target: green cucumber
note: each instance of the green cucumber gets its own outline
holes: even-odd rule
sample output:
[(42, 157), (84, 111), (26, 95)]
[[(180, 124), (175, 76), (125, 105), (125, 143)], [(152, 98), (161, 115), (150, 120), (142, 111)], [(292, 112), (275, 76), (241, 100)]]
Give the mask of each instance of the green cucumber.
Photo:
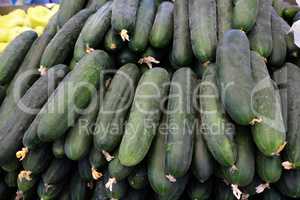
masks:
[(79, 174), (82, 180), (87, 181), (92, 181), (93, 179), (91, 171), (92, 167), (89, 161), (88, 157), (87, 157), (79, 161), (78, 162), (78, 168)]
[[(121, 199), (126, 196), (128, 188), (128, 184), (126, 179), (115, 183), (111, 189), (113, 190), (111, 190), (108, 188), (106, 188), (106, 192), (107, 196), (111, 199), (111, 198), (116, 199)], [(105, 176), (104, 179), (105, 183), (107, 183), (109, 177), (107, 176)]]
[(8, 84), (13, 78), (25, 57), (28, 51), (37, 37), (37, 34), (33, 31), (27, 31), (22, 33), (18, 36), (12, 41), (9, 44), (1, 54), (0, 58), (1, 62), (0, 67), (0, 84)]
[(264, 184), (264, 183), (258, 176), (254, 176), (253, 181), (252, 179), (251, 183), (244, 187), (239, 188), (242, 190), (244, 194), (241, 196), (248, 195), (251, 197), (252, 197), (258, 193), (258, 191), (257, 191), (261, 185), (263, 187), (268, 185), (269, 184)]
[(120, 161), (117, 156), (119, 155), (117, 154), (116, 154), (114, 159), (113, 160), (109, 162), (108, 166), (108, 170), (110, 177), (110, 178), (114, 178), (117, 181), (121, 181), (128, 177), (130, 175), (134, 168), (132, 167), (127, 167), (121, 164)]
[(111, 52), (116, 52), (120, 50), (123, 46), (124, 43), (123, 42), (120, 37), (116, 34), (115, 33), (112, 28), (106, 33), (106, 34), (104, 38), (104, 44), (103, 44), (106, 51)]
[(99, 108), (99, 96), (96, 92), (93, 97), (90, 104), (86, 109), (86, 113), (79, 118), (74, 127), (71, 128), (67, 134), (64, 145), (64, 151), (67, 157), (71, 160), (79, 160), (86, 156), (89, 153), (90, 147), (92, 143), (92, 126), (93, 126), (97, 116)]
[(196, 180), (197, 179), (194, 179), (190, 180), (188, 185), (187, 187), (187, 191), (189, 198), (193, 200), (197, 199), (202, 200), (207, 200), (211, 198), (212, 191), (213, 185), (213, 181), (211, 180), (206, 181), (208, 182), (201, 183)]
[(217, 9), (215, 0), (201, 0), (203, 1), (195, 0), (189, 0), (189, 22), (191, 39), (191, 43), (194, 54), (198, 60), (203, 63), (214, 60), (215, 58), (215, 54), (217, 43)]
[(22, 171), (21, 171), (18, 176), (17, 182), (18, 190), (24, 192), (22, 193), (26, 192), (34, 187), (35, 183), (37, 182), (39, 177), (35, 175), (25, 176), (23, 176), (23, 172), (25, 172), (26, 175), (26, 171)]
[(171, 42), (173, 34), (173, 30), (174, 26), (173, 21), (173, 13), (174, 7), (173, 3), (168, 1), (164, 1), (159, 5), (153, 24), (150, 32), (149, 41), (151, 45), (152, 46), (156, 48), (164, 48), (168, 46)]
[(8, 187), (3, 180), (0, 182), (0, 199), (2, 200), (6, 200), (10, 198), (11, 198), (11, 194), (12, 194), (11, 188)]
[(60, 193), (63, 189), (63, 183), (61, 183), (53, 185), (49, 185), (45, 183), (41, 180), (38, 185), (37, 193), (40, 199), (47, 200), (57, 199), (56, 198)]
[(116, 57), (119, 66), (122, 66), (129, 63), (137, 63), (138, 59), (138, 55), (136, 54), (127, 47), (122, 49), (118, 52), (117, 57), (117, 59)]
[(84, 24), (87, 19), (93, 12), (93, 10), (89, 9), (84, 9), (72, 17), (57, 33), (50, 42), (44, 51), (44, 52), (41, 59), (40, 66), (46, 68), (50, 68), (55, 65), (58, 64), (63, 64), (73, 49), (76, 41)]
[(64, 147), (65, 141), (64, 137), (63, 139), (59, 139), (55, 141), (52, 145), (52, 152), (54, 156), (54, 157), (59, 158), (63, 158), (65, 155)]
[(174, 21), (173, 42), (171, 54), (171, 59), (177, 66), (182, 67), (186, 66), (192, 63), (193, 59), (192, 44), (191, 46), (190, 35), (189, 19), (188, 6), (188, 1), (184, 0), (178, 0), (174, 2), (174, 10), (173, 19)]
[(180, 185), (178, 185), (174, 187), (174, 186), (173, 184), (174, 189), (173, 187), (172, 193), (171, 193), (164, 195), (159, 195), (159, 197), (157, 197), (161, 200), (176, 200), (180, 199), (183, 194), (183, 197), (186, 196), (182, 193), (184, 193), (184, 190), (187, 184), (189, 178), (187, 174), (181, 182)]
[(89, 161), (91, 166), (97, 169), (100, 168), (104, 167), (107, 163), (106, 159), (105, 158), (105, 157), (102, 152), (97, 150), (97, 149), (93, 147), (89, 154)]
[(147, 169), (146, 166), (142, 165), (141, 165), (132, 172), (128, 177), (128, 182), (132, 189), (138, 190), (142, 189), (146, 187), (148, 183), (147, 173)]
[(224, 183), (223, 182), (222, 180), (218, 180), (217, 183), (217, 185), (215, 191), (215, 200), (234, 200), (236, 199), (230, 187)]
[(273, 82), (269, 75), (267, 67), (264, 62), (264, 58), (257, 53), (253, 51), (251, 53), (251, 60), (252, 72), (255, 83), (256, 84), (252, 94), (253, 102), (253, 110), (256, 116), (263, 121), (252, 126), (252, 133), (254, 141), (260, 151), (267, 156), (271, 156), (278, 155), (283, 149), (285, 145), (286, 133), (284, 125), (284, 121), (282, 116), (281, 107), (280, 96), (278, 90), (274, 87)]
[(274, 189), (272, 189), (272, 188), (268, 190), (263, 193), (263, 200), (283, 200), (285, 199), (279, 192)]
[(233, 9), (233, 13), (232, 17), (233, 21), (232, 22), (233, 28), (238, 29), (240, 29), (246, 32), (250, 31), (252, 29), (256, 22), (259, 9), (259, 0), (233, 0), (233, 5), (234, 5)]
[(134, 200), (147, 199), (147, 198), (149, 194), (148, 190), (143, 190), (145, 189), (139, 190), (132, 189), (128, 191), (127, 196), (123, 199), (126, 200)]
[(282, 20), (280, 18), (274, 9), (272, 11), (272, 24), (271, 22), (272, 28), (272, 32), (273, 48), (272, 53), (270, 57), (270, 62), (271, 66), (276, 67), (281, 67), (285, 61), (287, 53), (287, 46), (285, 36), (286, 38), (286, 34), (282, 28), (280, 20)]
[(123, 135), (124, 129), (124, 123), (133, 100), (135, 90), (138, 80), (140, 76), (139, 68), (134, 64), (129, 63), (125, 65), (118, 70), (113, 78), (105, 95), (104, 100), (100, 108), (96, 124), (96, 128), (94, 132), (94, 146), (99, 150), (104, 150), (110, 152), (114, 150), (120, 143)]
[(52, 69), (47, 72), (47, 74), (38, 79), (33, 85), (18, 102), (17, 106), (10, 116), (6, 120), (6, 122), (1, 129), (0, 134), (1, 153), (0, 151), (0, 163), (4, 163), (14, 158), (17, 151), (21, 147), (23, 134), (30, 125), (34, 118), (36, 114), (47, 100), (49, 95), (53, 92), (55, 88), (65, 75), (68, 71), (67, 67), (63, 65), (58, 65)]
[(111, 198), (108, 198), (106, 192), (105, 183), (103, 182), (106, 182), (102, 179), (100, 180), (99, 180), (96, 184), (91, 200), (108, 200)]
[(44, 183), (50, 185), (56, 184), (60, 182), (66, 178), (71, 170), (72, 162), (69, 160), (65, 158), (61, 158), (63, 159), (56, 159), (52, 160), (52, 161), (48, 167), (48, 169), (43, 173), (42, 178)]
[(173, 97), (168, 100), (168, 105), (167, 122), (168, 128), (166, 148), (167, 148), (166, 157), (166, 173), (174, 177), (181, 177), (185, 175), (190, 167), (193, 155), (194, 135), (196, 128), (195, 124), (196, 120), (196, 112), (194, 104), (195, 101), (194, 96), (194, 91), (198, 82), (196, 76), (193, 71), (189, 68), (181, 68), (174, 73), (172, 79), (170, 89), (169, 96)]
[(274, 183), (278, 181), (280, 179), (282, 172), (281, 160), (280, 157), (274, 156), (276, 157), (267, 157), (261, 153), (257, 153), (256, 160), (256, 170), (260, 178), (264, 181), (268, 183)]
[(60, 8), (58, 12), (58, 27), (61, 28), (78, 12), (85, 7), (86, 0), (62, 0), (60, 4)]
[(1, 169), (5, 171), (6, 172), (16, 171), (16, 170), (20, 168), (20, 164), (18, 159), (17, 161), (17, 158), (15, 158), (10, 161), (2, 165), (1, 164)]
[[(47, 103), (42, 109), (38, 115), (40, 115), (40, 120), (37, 131), (38, 133), (38, 137), (43, 141), (53, 141), (63, 136), (67, 130), (71, 125), (69, 122), (74, 122), (78, 116), (77, 109), (83, 109), (87, 107), (92, 97), (92, 94), (99, 85), (103, 85), (104, 80), (103, 71), (111, 66), (111, 60), (108, 54), (101, 50), (97, 50), (87, 55), (81, 60), (70, 74), (67, 80), (62, 82), (58, 87), (56, 92), (52, 96)], [(91, 89), (87, 89), (87, 84), (88, 86)], [(47, 112), (50, 108), (51, 112)], [(65, 112), (61, 112), (62, 109)]]
[[(207, 68), (204, 73), (202, 79), (199, 92), (200, 98), (200, 113), (203, 126), (201, 129), (203, 130), (202, 134), (205, 141), (207, 145), (208, 149), (216, 161), (223, 166), (230, 167), (234, 166), (236, 161), (237, 155), (237, 151), (236, 146), (234, 140), (234, 135), (235, 133), (234, 126), (224, 114), (224, 111), (221, 103), (217, 85), (217, 79), (216, 74), (217, 68), (214, 64), (210, 64)], [(214, 131), (213, 131), (212, 127), (217, 124), (218, 128)], [(210, 165), (204, 166), (206, 167)], [(201, 171), (198, 173), (202, 173)]]
[(122, 30), (123, 32), (125, 31), (126, 32), (125, 37), (126, 37), (127, 32), (131, 34), (133, 31), (135, 27), (136, 20), (138, 7), (139, 5), (139, 0), (115, 0), (113, 1), (112, 10), (112, 16), (111, 25), (113, 29), (113, 30), (121, 34)]
[(217, 72), (219, 83), (219, 87), (223, 105), (225, 109), (233, 120), (238, 124), (243, 125), (248, 125), (255, 117), (252, 112), (251, 107), (251, 92), (253, 88), (253, 81), (251, 73), (250, 56), (250, 51), (249, 42), (247, 37), (245, 33), (239, 30), (228, 30), (224, 35), (223, 41), (221, 43), (218, 47), (217, 52), (216, 65), (217, 63)]
[(69, 199), (72, 200), (82, 200), (86, 198), (87, 191), (86, 186), (85, 180), (84, 182), (77, 173), (75, 174), (74, 174), (70, 182), (70, 187), (72, 191), (69, 194)]
[[(119, 158), (122, 165), (129, 166), (134, 166), (140, 163), (144, 159), (150, 148), (153, 139), (157, 130), (161, 114), (161, 101), (167, 96), (168, 86), (169, 81), (170, 77), (169, 73), (163, 68), (152, 68), (145, 72), (140, 80), (138, 85), (136, 91), (128, 121), (125, 130), (120, 146), (118, 158)], [(149, 127), (149, 121), (152, 124)], [(145, 94), (149, 98), (145, 98)]]
[(253, 149), (253, 145), (250, 136), (249, 131), (247, 127), (237, 127), (237, 134), (235, 138), (236, 143), (237, 147), (238, 157), (237, 155), (236, 169), (221, 167), (222, 172), (224, 177), (229, 183), (240, 186), (246, 186), (251, 183), (254, 177), (255, 169), (255, 161)]
[(6, 176), (5, 174), (4, 180), (7, 186), (11, 188), (13, 188), (17, 187), (17, 183), (18, 175), (19, 172), (17, 171), (14, 171), (6, 173)]
[(233, 4), (232, 0), (216, 0), (217, 6), (217, 19), (218, 37), (219, 41), (221, 41), (225, 32), (230, 29), (232, 28), (233, 24), (232, 25), (233, 9)]
[(284, 171), (280, 179), (276, 184), (277, 187), (280, 192), (281, 193), (286, 196), (292, 198), (300, 198), (300, 191), (299, 187), (300, 183), (300, 171), (298, 170), (291, 170), (289, 171)]
[(140, 0), (139, 7), (137, 13), (137, 17), (135, 25), (135, 28), (133, 32), (132, 37), (129, 42), (129, 48), (134, 51), (137, 52), (144, 52), (147, 47), (149, 39), (149, 35), (151, 30), (155, 14), (156, 9), (155, 0)]
[(89, 8), (98, 9), (105, 4), (108, 0), (88, 0), (86, 7)]
[(271, 55), (272, 51), (272, 37), (271, 20), (272, 4), (272, 0), (263, 0), (258, 3), (259, 9), (257, 18), (256, 23), (251, 31), (249, 35), (250, 45), (251, 45), (251, 49), (258, 52), (259, 54), (265, 58), (267, 58)]

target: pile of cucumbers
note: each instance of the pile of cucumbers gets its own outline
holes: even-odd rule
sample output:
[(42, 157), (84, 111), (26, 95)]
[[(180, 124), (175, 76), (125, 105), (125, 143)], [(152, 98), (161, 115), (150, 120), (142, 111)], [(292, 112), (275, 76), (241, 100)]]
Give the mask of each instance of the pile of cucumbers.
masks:
[(300, 199), (300, 50), (294, 43), (294, 36), (290, 29), (292, 23), (300, 18), (300, 8), (279, 0), (87, 0), (63, 0), (57, 14), (53, 16), (41, 37), (31, 31), (26, 31), (13, 40), (0, 56), (0, 200), (18, 199), (31, 200), (104, 200), (109, 199), (132, 200), (156, 199), (165, 200), (208, 200), (255, 199)]

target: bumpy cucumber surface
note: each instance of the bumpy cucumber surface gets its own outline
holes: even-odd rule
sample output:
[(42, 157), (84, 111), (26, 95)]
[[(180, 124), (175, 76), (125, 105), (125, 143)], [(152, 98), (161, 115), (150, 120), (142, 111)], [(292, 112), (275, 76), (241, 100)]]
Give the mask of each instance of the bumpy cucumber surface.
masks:
[(264, 181), (268, 183), (273, 183), (277, 182), (280, 178), (282, 173), (281, 159), (277, 156), (273, 157), (267, 157), (265, 156), (261, 153), (257, 153), (256, 160), (256, 170), (260, 178)]
[[(170, 77), (169, 73), (163, 68), (154, 68), (145, 72), (140, 80), (138, 85), (136, 91), (133, 103), (123, 138), (121, 143), (118, 157), (119, 157), (121, 164), (128, 166), (133, 166), (139, 164), (145, 157), (150, 147), (157, 130), (161, 114), (161, 101), (167, 96), (168, 86), (169, 81)], [(145, 95), (153, 97), (144, 99)], [(151, 126), (148, 125), (151, 123)]]
[(201, 0), (203, 1), (195, 0), (189, 0), (189, 21), (190, 31), (191, 43), (194, 54), (199, 60), (203, 63), (214, 60), (215, 58), (215, 52), (217, 44), (217, 9), (215, 0)]
[(286, 196), (290, 197), (291, 198), (300, 198), (300, 187), (299, 189), (300, 183), (300, 171), (298, 170), (293, 170), (289, 171), (284, 171), (280, 179), (276, 185), (279, 191)]
[(224, 33), (228, 30), (232, 28), (232, 24), (233, 8), (232, 0), (216, 0), (217, 6), (217, 21), (218, 35), (218, 39), (221, 40), (222, 40)]

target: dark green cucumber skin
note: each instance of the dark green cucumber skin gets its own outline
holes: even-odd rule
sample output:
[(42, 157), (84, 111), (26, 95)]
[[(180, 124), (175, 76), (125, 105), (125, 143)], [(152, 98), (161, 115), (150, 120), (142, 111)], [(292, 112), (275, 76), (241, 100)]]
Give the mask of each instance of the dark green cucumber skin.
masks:
[[(235, 133), (234, 126), (224, 114), (224, 111), (222, 107), (221, 100), (219, 96), (217, 85), (217, 69), (216, 65), (212, 64), (208, 66), (203, 75), (199, 90), (200, 100), (200, 113), (203, 126), (201, 129), (203, 130), (202, 135), (196, 136), (199, 137), (203, 136), (206, 143), (207, 147), (211, 154), (218, 163), (223, 166), (229, 167), (234, 165), (236, 161), (237, 157), (237, 148), (234, 141), (234, 135)], [(215, 132), (211, 127), (215, 126), (217, 124), (219, 127)], [(203, 165), (202, 161), (200, 162), (201, 159), (195, 161)], [(207, 167), (211, 170), (210, 165), (204, 165)], [(202, 154), (205, 152), (202, 150)], [(202, 173), (199, 169), (199, 173)]]
[(48, 169), (42, 174), (43, 182), (49, 185), (57, 184), (59, 183), (67, 177), (68, 177), (69, 172), (71, 171), (72, 163), (71, 161), (65, 158), (60, 158), (62, 159), (56, 159), (52, 160), (52, 161), (48, 167)]
[(180, 181), (179, 185), (175, 186), (173, 185), (175, 184), (172, 184), (174, 188), (172, 189), (172, 193), (171, 193), (164, 195), (157, 195), (159, 196), (158, 199), (163, 200), (176, 200), (180, 199), (184, 192), (184, 190), (187, 184), (189, 179), (189, 175), (187, 175), (181, 178), (185, 178), (184, 179)]
[(233, 21), (232, 22), (233, 28), (238, 29), (240, 29), (246, 32), (250, 31), (252, 29), (256, 22), (259, 8), (259, 0), (233, 0), (233, 5), (234, 5), (233, 9), (233, 13), (232, 17)]
[(58, 27), (61, 28), (78, 12), (85, 7), (86, 0), (62, 0), (61, 5), (60, 3), (60, 8), (58, 12)]
[[(196, 75), (194, 73), (190, 68), (181, 68), (174, 73), (172, 79), (169, 94), (178, 98), (170, 98), (168, 101), (168, 105), (167, 109), (169, 113), (167, 116), (167, 122), (169, 129), (167, 135), (167, 142), (166, 146), (167, 150), (166, 155), (166, 173), (171, 175), (175, 177), (181, 177), (185, 175), (190, 167), (192, 159), (194, 143), (194, 138), (196, 127), (195, 128), (196, 116), (196, 110), (194, 106), (194, 91), (196, 87), (197, 81)], [(177, 127), (173, 129), (172, 128), (175, 124)]]
[(16, 107), (9, 118), (6, 119), (6, 122), (0, 131), (0, 142), (1, 146), (0, 159), (0, 163), (4, 163), (10, 161), (8, 160), (14, 159), (16, 151), (18, 151), (22, 144), (22, 138), (24, 133), (34, 119), (37, 111), (40, 109), (47, 100), (49, 96), (68, 71), (67, 66), (63, 65), (59, 65), (50, 70), (49, 70), (47, 75), (43, 76), (33, 84), (33, 85), (18, 102)]
[[(107, 91), (105, 95), (104, 100), (100, 108), (98, 116), (96, 123), (96, 128), (94, 132), (94, 146), (99, 150), (104, 150), (110, 152), (114, 150), (121, 142), (124, 131), (124, 123), (133, 100), (134, 95), (136, 86), (140, 76), (140, 71), (138, 67), (134, 64), (129, 63), (121, 67), (113, 78)], [(118, 131), (116, 133), (116, 127)]]
[(119, 53), (118, 51), (117, 57), (117, 59), (116, 57), (119, 66), (122, 66), (129, 63), (137, 63), (139, 58), (137, 57), (139, 56), (128, 48), (127, 47), (122, 49), (121, 49)]
[(23, 33), (22, 33), (18, 36), (12, 41), (10, 43), (1, 54), (0, 59), (1, 59), (0, 68), (0, 84), (8, 84), (13, 78), (18, 69), (22, 63), (28, 51), (37, 37), (37, 34), (33, 31), (27, 31)]
[(87, 157), (79, 161), (78, 162), (78, 168), (79, 174), (82, 180), (87, 181), (92, 181), (93, 179), (91, 171), (92, 167), (89, 161), (88, 157)]
[(298, 170), (288, 170), (290, 171), (285, 170), (282, 175), (280, 179), (276, 184), (277, 189), (284, 195), (291, 198), (300, 198), (300, 191), (299, 187), (300, 179), (300, 171)]
[(37, 193), (40, 199), (47, 200), (51, 200), (56, 198), (62, 190), (63, 188), (63, 183), (61, 183), (53, 185), (48, 185), (46, 184), (41, 180), (38, 185)]
[(102, 167), (106, 165), (107, 163), (107, 162), (104, 156), (101, 151), (99, 151), (95, 148), (93, 147), (89, 154), (89, 159), (90, 165), (96, 168), (97, 169)]
[(156, 15), (150, 32), (149, 39), (150, 45), (156, 48), (164, 48), (168, 46), (171, 43), (173, 35), (174, 21), (173, 13), (174, 9), (174, 5), (172, 2), (166, 1), (160, 4), (156, 13)]
[(215, 200), (232, 200), (236, 199), (232, 192), (231, 187), (227, 185), (220, 180), (218, 180), (217, 185), (214, 192), (215, 192)]
[(115, 33), (112, 28), (106, 33), (106, 34), (104, 38), (104, 44), (103, 44), (106, 51), (111, 52), (113, 53), (118, 51), (123, 47), (124, 43), (120, 37), (120, 36)]
[(11, 188), (13, 188), (17, 187), (17, 182), (18, 174), (19, 172), (17, 171), (14, 171), (6, 173), (5, 178), (4, 176), (4, 180), (7, 186)]
[[(86, 56), (81, 60), (70, 74), (67, 80), (62, 82), (58, 87), (55, 93), (51, 96), (49, 101), (47, 103), (42, 109), (38, 115), (40, 115), (40, 120), (37, 131), (39, 138), (43, 141), (53, 141), (59, 138), (64, 136), (65, 133), (70, 126), (69, 120), (75, 120), (79, 117), (75, 109), (83, 109), (87, 107), (92, 97), (92, 94), (94, 91), (87, 90), (86, 88), (86, 84), (89, 84), (89, 87), (93, 86), (93, 90), (97, 89), (98, 85), (103, 85), (104, 79), (103, 74), (103, 70), (108, 69), (111, 65), (111, 60), (109, 56), (106, 52), (100, 50), (96, 50)], [(51, 113), (46, 112), (48, 109), (52, 109), (55, 108)], [(58, 108), (62, 109), (66, 112), (60, 112)], [(85, 86), (83, 88), (82, 84), (84, 84)]]
[(94, 94), (90, 104), (87, 108), (87, 112), (78, 119), (74, 127), (71, 128), (67, 134), (64, 145), (64, 151), (67, 157), (71, 160), (79, 160), (86, 156), (89, 152), (92, 142), (92, 126), (93, 126), (97, 116), (99, 108), (99, 96), (98, 94)]
[(224, 35), (223, 41), (221, 43), (218, 47), (217, 52), (217, 75), (219, 82), (219, 89), (222, 96), (222, 102), (225, 109), (233, 120), (238, 124), (243, 125), (247, 125), (253, 120), (254, 116), (251, 109), (251, 93), (253, 86), (253, 80), (251, 74), (250, 55), (250, 51), (249, 42), (247, 37), (245, 33), (239, 30), (228, 30)]
[(136, 20), (138, 7), (139, 5), (139, 0), (115, 0), (113, 1), (112, 10), (112, 16), (111, 25), (114, 30), (115, 31), (119, 33), (124, 29), (128, 31), (130, 35), (131, 32), (132, 33), (135, 27)]
[(24, 169), (25, 170), (33, 172), (31, 173), (37, 175), (41, 173), (47, 168), (51, 161), (53, 156), (52, 157), (51, 147), (50, 149), (48, 145), (44, 145), (40, 148), (35, 150), (30, 150), (28, 154), (24, 160), (22, 161), (22, 165)]
[(149, 193), (147, 189), (143, 190), (145, 189), (139, 190), (132, 189), (128, 191), (127, 196), (123, 199), (126, 200), (136, 200), (145, 199), (149, 199)]
[(280, 20), (281, 20), (280, 17), (273, 8), (272, 10), (272, 16), (271, 20), (273, 48), (269, 61), (270, 60), (271, 67), (275, 67), (277, 68), (281, 67), (284, 63), (286, 58), (287, 52), (287, 46), (285, 36), (286, 38), (286, 34), (282, 28)]
[(264, 182), (257, 176), (255, 176), (251, 182), (251, 183), (244, 187), (239, 188), (244, 192), (244, 193), (249, 195), (252, 196), (256, 195), (257, 194), (256, 190), (257, 186), (258, 186), (265, 183), (266, 182)]
[(78, 174), (76, 174), (78, 173), (74, 174), (70, 182), (70, 187), (72, 191), (69, 194), (69, 199), (72, 200), (81, 200), (85, 199), (87, 191), (86, 186), (86, 182), (82, 180)]
[(133, 171), (134, 167), (127, 167), (121, 164), (119, 159), (117, 158), (118, 154), (117, 156), (116, 154), (116, 158), (111, 161), (110, 162), (108, 165), (108, 169), (110, 177), (114, 178), (118, 181), (121, 181), (128, 177), (131, 173)]
[(222, 171), (223, 175), (228, 182), (232, 184), (235, 184), (239, 186), (246, 186), (251, 183), (254, 177), (255, 169), (255, 160), (254, 155), (253, 146), (248, 129), (247, 127), (237, 127), (237, 134), (235, 138), (236, 143), (237, 147), (238, 156), (237, 157), (237, 161), (235, 165), (238, 169), (234, 171), (233, 172), (231, 168), (226, 168), (222, 167)]
[(63, 64), (66, 60), (70, 53), (73, 49), (75, 45), (77, 39), (84, 24), (87, 19), (94, 11), (91, 9), (84, 9), (79, 12), (70, 19), (57, 33), (50, 42), (46, 48), (42, 56), (41, 60), (40, 65), (47, 68), (50, 68), (57, 64)]
[(64, 147), (65, 141), (64, 137), (63, 139), (56, 140), (52, 145), (52, 152), (54, 156), (54, 157), (59, 158), (63, 158), (65, 155)]
[(280, 178), (282, 173), (281, 161), (280, 157), (277, 156), (273, 157), (267, 157), (265, 156), (261, 153), (257, 153), (256, 160), (256, 170), (260, 178), (264, 181), (268, 183), (273, 183), (277, 182)]
[(216, 0), (217, 6), (217, 19), (218, 37), (219, 41), (221, 41), (225, 32), (230, 29), (232, 28), (233, 10), (233, 4), (232, 0)]
[(88, 47), (90, 48), (94, 48), (94, 49), (98, 48), (101, 42), (103, 41), (105, 34), (108, 30), (110, 26), (111, 18), (112, 3), (113, 2), (109, 1), (99, 9), (98, 8), (97, 12), (92, 15), (88, 18), (81, 31), (80, 36), (75, 45), (75, 51), (74, 53), (76, 61), (78, 61), (87, 54), (86, 51)]
[(213, 187), (213, 180), (208, 180), (207, 182), (203, 183), (201, 183), (194, 179), (193, 179), (191, 180), (190, 180), (188, 185), (187, 188), (187, 192), (190, 199), (196, 199), (207, 200), (211, 198), (212, 191)]
[(195, 0), (189, 0), (189, 21), (190, 31), (191, 43), (194, 54), (198, 60), (203, 63), (214, 60), (215, 58), (215, 54), (217, 43), (217, 9), (215, 0), (201, 0), (203, 1)]
[(259, 1), (259, 9), (257, 18), (255, 26), (253, 28), (249, 34), (249, 38), (251, 47), (252, 50), (256, 51), (262, 56), (266, 58), (267, 58), (271, 55), (273, 46), (272, 41), (271, 17), (272, 7), (272, 0), (262, 0), (264, 1)]
[(174, 11), (173, 18), (174, 22), (173, 41), (172, 51), (171, 53), (172, 61), (177, 65), (181, 67), (187, 66), (188, 65), (192, 63), (193, 59), (193, 53), (190, 38), (189, 16), (188, 9), (188, 1), (184, 0), (178, 0), (174, 2)]
[(97, 182), (92, 196), (91, 200), (109, 200), (109, 198), (107, 197), (105, 185), (105, 181), (103, 179), (99, 179), (101, 180)]
[(135, 169), (128, 177), (128, 182), (131, 187), (132, 188), (136, 190), (140, 190), (144, 188), (148, 185), (147, 170), (146, 166), (142, 165), (141, 166)]
[[(112, 190), (111, 192), (108, 188), (106, 188), (106, 192), (107, 196), (111, 199), (112, 198), (117, 199), (121, 199), (126, 196), (127, 192), (129, 187), (126, 179), (121, 181), (120, 181), (113, 185)], [(109, 177), (107, 176), (104, 177), (105, 183), (107, 182)], [(106, 175), (108, 175), (107, 173)]]
[(16, 171), (16, 170), (20, 168), (20, 163), (18, 159), (16, 158), (14, 159), (13, 159), (10, 161), (2, 165), (1, 164), (1, 169), (5, 171), (6, 172)]
[(1, 105), (6, 96), (6, 88), (5, 87), (0, 85), (0, 105)]
[(39, 177), (38, 177), (34, 175), (29, 176), (31, 177), (31, 180), (28, 180), (24, 178), (20, 179), (18, 176), (17, 182), (18, 190), (23, 191), (21, 192), (26, 192), (34, 187), (34, 186), (38, 180)]
[[(129, 166), (134, 166), (140, 163), (144, 159), (150, 148), (153, 139), (156, 133), (158, 127), (161, 114), (161, 101), (167, 96), (168, 88), (168, 84), (170, 79), (170, 75), (165, 69), (161, 68), (152, 68), (144, 73), (140, 80), (138, 85), (136, 91), (126, 128), (120, 146), (118, 158), (119, 158), (122, 165)], [(142, 98), (146, 95), (154, 95), (153, 98)], [(150, 128), (145, 121), (151, 121), (151, 126)], [(155, 90), (153, 86), (153, 85), (155, 85)]]
[(108, 0), (88, 0), (88, 2), (86, 6), (87, 8), (98, 9), (105, 4)]
[(129, 42), (129, 48), (134, 51), (137, 52), (144, 52), (147, 47), (149, 39), (149, 35), (151, 30), (155, 15), (156, 8), (155, 1), (156, 0), (140, 0), (139, 7), (137, 13), (137, 17), (134, 31), (132, 37)]
[[(251, 62), (253, 78), (255, 82), (257, 90), (253, 90), (253, 109), (256, 116), (261, 118), (263, 121), (252, 126), (252, 133), (254, 141), (260, 151), (267, 156), (271, 156), (275, 155), (279, 153), (278, 151), (286, 141), (286, 132), (284, 122), (282, 115), (281, 106), (280, 96), (278, 90), (274, 87), (273, 82), (268, 72), (267, 66), (265, 65), (264, 58), (257, 53), (253, 51), (251, 53)], [(264, 86), (261, 90), (259, 87), (263, 84)]]
[(214, 167), (214, 160), (209, 150), (201, 132), (197, 130), (195, 131), (197, 131), (194, 140), (195, 140), (194, 145), (194, 149), (192, 161), (191, 169), (194, 175), (200, 183), (204, 183), (206, 181), (212, 176)]
[(11, 198), (11, 188), (8, 187), (3, 180), (0, 182), (0, 199), (2, 200), (6, 200), (10, 198)]
[(270, 188), (272, 189), (269, 189), (263, 193), (263, 200), (283, 200), (285, 199), (279, 192), (274, 189)]

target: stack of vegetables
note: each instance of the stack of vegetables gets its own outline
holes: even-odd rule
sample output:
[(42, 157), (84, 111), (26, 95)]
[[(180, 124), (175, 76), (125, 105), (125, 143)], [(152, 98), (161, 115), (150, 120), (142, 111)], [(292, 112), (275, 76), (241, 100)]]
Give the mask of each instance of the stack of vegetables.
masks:
[(214, 199), (218, 200), (241, 199), (277, 199), (300, 198), (300, 88), (299, 49), (295, 44), (290, 26), (299, 8), (277, 0), (180, 0), (173, 1), (153, 0), (63, 0), (57, 14), (52, 17), (44, 32), (38, 37), (34, 31), (24, 31), (10, 43), (0, 57), (0, 94), (1, 98), (0, 117), (0, 164), (1, 168), (0, 199), (74, 199), (79, 200), (130, 199)]

